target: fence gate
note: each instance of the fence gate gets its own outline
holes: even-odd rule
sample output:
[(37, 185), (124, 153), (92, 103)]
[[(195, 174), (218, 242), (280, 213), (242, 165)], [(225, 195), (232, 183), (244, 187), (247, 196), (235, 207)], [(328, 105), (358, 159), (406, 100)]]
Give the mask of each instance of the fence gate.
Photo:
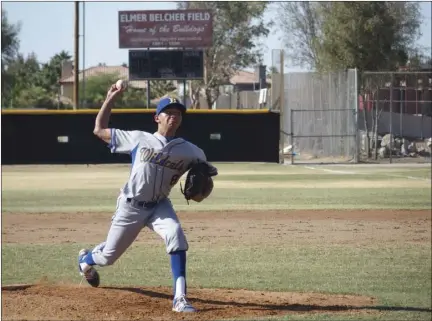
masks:
[(304, 110), (293, 110), (292, 108), (290, 117), (291, 137), (291, 164), (302, 162), (323, 163), (339, 163), (354, 162), (356, 150), (355, 114), (353, 109)]
[(328, 74), (308, 73), (300, 73), (286, 74), (284, 80), (284, 94), (283, 127), (281, 131), (284, 143), (284, 161), (292, 164), (299, 163), (339, 163), (358, 162), (357, 99), (357, 81), (356, 70), (350, 70)]

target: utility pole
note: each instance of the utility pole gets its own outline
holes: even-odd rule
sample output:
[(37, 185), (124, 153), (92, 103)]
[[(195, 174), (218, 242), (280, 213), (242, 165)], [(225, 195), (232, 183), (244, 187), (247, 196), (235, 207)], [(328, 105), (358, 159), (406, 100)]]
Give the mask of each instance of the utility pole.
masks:
[(82, 89), (83, 97), (80, 97), (81, 100), (82, 98), (83, 106), (85, 109), (86, 107), (86, 101), (85, 86), (86, 82), (85, 75), (85, 53), (86, 55), (85, 48), (85, 1), (82, 2), (83, 10), (82, 14), (83, 18), (83, 25), (82, 44), (82, 51), (83, 55), (82, 70), (82, 80), (83, 78)]
[(75, 1), (75, 19), (74, 23), (75, 27), (74, 34), (74, 92), (73, 96), (74, 100), (74, 110), (78, 109), (79, 103), (79, 36), (80, 38), (79, 31), (79, 1)]

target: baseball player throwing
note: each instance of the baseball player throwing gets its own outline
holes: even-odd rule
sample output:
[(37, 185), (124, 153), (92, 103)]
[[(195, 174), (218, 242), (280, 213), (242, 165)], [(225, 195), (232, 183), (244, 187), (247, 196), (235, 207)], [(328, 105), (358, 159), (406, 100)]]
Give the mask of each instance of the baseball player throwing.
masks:
[[(107, 143), (112, 153), (125, 153), (131, 155), (132, 166), (129, 178), (121, 190), (117, 201), (117, 205), (106, 240), (92, 250), (82, 249), (78, 256), (78, 266), (79, 272), (91, 286), (96, 287), (100, 285), (100, 278), (95, 266), (102, 267), (112, 265), (125, 252), (145, 226), (157, 233), (165, 241), (166, 251), (170, 256), (170, 260), (173, 279), (173, 303), (172, 310), (176, 312), (197, 312), (186, 298), (186, 252), (188, 248), (188, 243), (178, 218), (168, 197), (171, 190), (181, 176), (196, 165), (204, 163), (209, 172), (204, 185), (195, 195), (185, 197), (199, 202), (208, 197), (213, 187), (211, 176), (217, 175), (217, 169), (207, 162), (204, 152), (193, 144), (175, 136), (187, 108), (177, 100), (172, 98), (164, 98), (159, 102), (154, 119), (158, 126), (157, 132), (151, 133), (136, 130), (130, 131), (112, 128), (108, 128), (112, 105), (115, 99), (126, 89), (113, 85), (109, 90), (106, 98), (95, 120), (94, 134)], [(197, 178), (203, 175), (192, 175)], [(194, 188), (188, 187), (189, 192)]]

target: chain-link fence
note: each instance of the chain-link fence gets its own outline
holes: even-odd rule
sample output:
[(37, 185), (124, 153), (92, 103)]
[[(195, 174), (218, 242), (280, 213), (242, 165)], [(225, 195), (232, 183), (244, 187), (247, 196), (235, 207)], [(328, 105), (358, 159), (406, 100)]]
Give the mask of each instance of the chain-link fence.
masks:
[(359, 135), (360, 157), (362, 161), (395, 162), (430, 162), (432, 134), (432, 72), (365, 72), (360, 76), (359, 93)]
[(357, 162), (357, 109), (356, 70), (345, 71), (323, 74), (311, 72), (299, 73), (288, 73), (284, 75), (284, 84), (281, 132), (284, 143), (282, 152), (285, 161), (293, 163), (336, 163)]
[[(227, 92), (221, 93), (214, 104), (214, 109), (268, 109), (269, 93), (268, 89), (264, 91), (256, 90), (243, 90), (245, 91)], [(203, 98), (201, 98), (200, 107), (207, 106), (206, 100)], [(260, 95), (266, 95), (262, 99), (260, 101)]]

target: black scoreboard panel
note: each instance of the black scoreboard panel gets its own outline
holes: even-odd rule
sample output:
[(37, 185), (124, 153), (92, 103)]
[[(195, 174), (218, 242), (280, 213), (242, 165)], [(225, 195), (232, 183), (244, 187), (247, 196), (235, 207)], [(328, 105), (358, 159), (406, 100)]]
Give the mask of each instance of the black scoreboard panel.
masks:
[(170, 80), (193, 79), (202, 79), (204, 75), (204, 70), (203, 51), (195, 50), (129, 50), (129, 80), (152, 80), (165, 79)]

